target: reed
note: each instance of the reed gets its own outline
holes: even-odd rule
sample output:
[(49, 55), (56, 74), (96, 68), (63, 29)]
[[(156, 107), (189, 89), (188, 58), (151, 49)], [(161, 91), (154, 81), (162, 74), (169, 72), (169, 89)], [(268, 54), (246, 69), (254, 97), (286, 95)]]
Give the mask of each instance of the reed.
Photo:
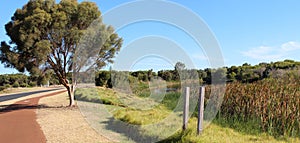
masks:
[(227, 84), (223, 102), (221, 106), (221, 110), (220, 115), (228, 119), (237, 119), (241, 121), (258, 120), (260, 123), (262, 130), (272, 135), (276, 136), (280, 135), (287, 136), (293, 136), (299, 137), (300, 135), (300, 77), (290, 74), (278, 79), (267, 79), (253, 83), (249, 83), (245, 84), (236, 82)]

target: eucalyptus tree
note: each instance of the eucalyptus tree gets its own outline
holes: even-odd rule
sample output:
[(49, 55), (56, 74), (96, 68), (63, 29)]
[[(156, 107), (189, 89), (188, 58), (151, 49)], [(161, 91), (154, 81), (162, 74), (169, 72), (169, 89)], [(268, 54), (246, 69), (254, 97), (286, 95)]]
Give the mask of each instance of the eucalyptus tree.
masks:
[(122, 39), (116, 34), (111, 26), (105, 25), (100, 17), (101, 13), (96, 4), (92, 2), (85, 1), (80, 3), (75, 0), (62, 0), (58, 3), (53, 0), (31, 0), (21, 8), (16, 10), (10, 21), (5, 26), (5, 30), (10, 38), (10, 42), (1, 41), (0, 56), (0, 61), (7, 67), (14, 68), (22, 72), (28, 71), (31, 74), (41, 74), (52, 69), (62, 85), (67, 89), (70, 99), (70, 106), (74, 105), (74, 99), (71, 82), (67, 78), (68, 73), (72, 72), (73, 60), (75, 51), (79, 44), (80, 39), (88, 27), (96, 20), (101, 27), (97, 33), (104, 34), (109, 36), (102, 46), (98, 56), (97, 63), (98, 66), (102, 67), (109, 63), (112, 63), (115, 55), (120, 50), (122, 43)]

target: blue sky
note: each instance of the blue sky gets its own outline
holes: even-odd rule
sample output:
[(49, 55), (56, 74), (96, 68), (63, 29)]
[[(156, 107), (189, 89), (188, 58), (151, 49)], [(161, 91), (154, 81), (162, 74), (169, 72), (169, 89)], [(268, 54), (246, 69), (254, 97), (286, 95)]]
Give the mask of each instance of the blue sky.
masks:
[[(246, 62), (252, 64), (257, 64), (260, 62), (267, 62), (287, 59), (300, 60), (300, 8), (299, 10), (300, 1), (294, 0), (283, 1), (265, 0), (245, 0), (241, 1), (237, 0), (190, 0), (186, 1), (174, 0), (171, 1), (179, 4), (194, 12), (204, 20), (216, 37), (220, 45), (226, 66), (236, 65), (240, 65)], [(139, 38), (150, 35), (157, 35), (165, 37), (172, 40), (182, 47), (191, 58), (197, 68), (201, 68), (210, 67), (204, 53), (197, 46), (193, 40), (181, 30), (168, 24), (150, 21), (146, 22), (134, 23), (116, 31), (124, 40), (123, 49)], [(28, 0), (11, 0), (9, 1), (0, 1), (0, 41), (9, 41), (3, 26), (8, 22), (16, 9), (22, 7)], [(145, 69), (153, 69), (157, 70), (163, 68), (172, 68), (174, 63), (155, 57), (150, 58), (145, 58), (132, 65), (132, 70)], [(97, 3), (102, 13), (106, 13), (109, 10), (119, 5), (131, 1), (123, 0), (115, 0), (111, 1), (105, 0), (90, 0)], [(6, 69), (0, 64), (0, 73), (17, 73), (12, 69)]]

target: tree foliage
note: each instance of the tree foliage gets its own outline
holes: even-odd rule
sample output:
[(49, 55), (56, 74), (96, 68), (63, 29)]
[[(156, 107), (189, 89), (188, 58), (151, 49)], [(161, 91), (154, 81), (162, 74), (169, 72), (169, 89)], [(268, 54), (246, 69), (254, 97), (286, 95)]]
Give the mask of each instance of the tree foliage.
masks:
[[(237, 82), (250, 83), (268, 78), (279, 78), (285, 76), (286, 74), (293, 73), (300, 69), (300, 63), (292, 60), (285, 60), (283, 61), (274, 62), (268, 63), (261, 63), (257, 65), (252, 66), (252, 65), (246, 63), (240, 66), (236, 66), (226, 67), (215, 69), (208, 68), (204, 69), (186, 69), (182, 68), (181, 71), (187, 72), (191, 72), (197, 71), (200, 83), (205, 84), (212, 84), (212, 76), (214, 79), (214, 83), (221, 83), (226, 81), (228, 83), (233, 82)], [(161, 70), (156, 73), (151, 70), (147, 71), (138, 71), (130, 72), (126, 71), (130, 76), (135, 78), (141, 81), (148, 82), (151, 78), (149, 77), (157, 76), (161, 78), (166, 81), (180, 81), (181, 77), (178, 73), (179, 65), (185, 65), (181, 63), (175, 64), (174, 70)], [(102, 76), (97, 76), (96, 82), (98, 82)], [(106, 70), (105, 74), (109, 75), (110, 73)], [(101, 72), (97, 73), (101, 75)], [(107, 77), (106, 75), (102, 77)], [(109, 79), (104, 79), (107, 80)]]
[(30, 75), (30, 76), (23, 74), (20, 73), (16, 74), (6, 74), (0, 75), (0, 86), (2, 90), (13, 87), (32, 87), (44, 85), (48, 84), (48, 81), (50, 85), (58, 85), (59, 83), (56, 77), (52, 74), (48, 72), (45, 75), (47, 76), (42, 76)]

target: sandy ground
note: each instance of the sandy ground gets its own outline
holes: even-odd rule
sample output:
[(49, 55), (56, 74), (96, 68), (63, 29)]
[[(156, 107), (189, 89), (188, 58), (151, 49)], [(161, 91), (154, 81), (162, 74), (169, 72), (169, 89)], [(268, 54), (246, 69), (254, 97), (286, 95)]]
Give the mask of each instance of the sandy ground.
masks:
[(83, 117), (78, 108), (71, 108), (65, 107), (68, 103), (68, 98), (66, 93), (55, 95), (56, 96), (47, 97), (40, 99), (39, 104), (43, 104), (48, 107), (37, 109), (37, 121), (40, 125), (43, 131), (45, 136), (48, 143), (85, 143), (83, 142), (90, 143), (107, 142), (111, 142), (106, 138), (97, 133), (93, 128), (91, 128)]

